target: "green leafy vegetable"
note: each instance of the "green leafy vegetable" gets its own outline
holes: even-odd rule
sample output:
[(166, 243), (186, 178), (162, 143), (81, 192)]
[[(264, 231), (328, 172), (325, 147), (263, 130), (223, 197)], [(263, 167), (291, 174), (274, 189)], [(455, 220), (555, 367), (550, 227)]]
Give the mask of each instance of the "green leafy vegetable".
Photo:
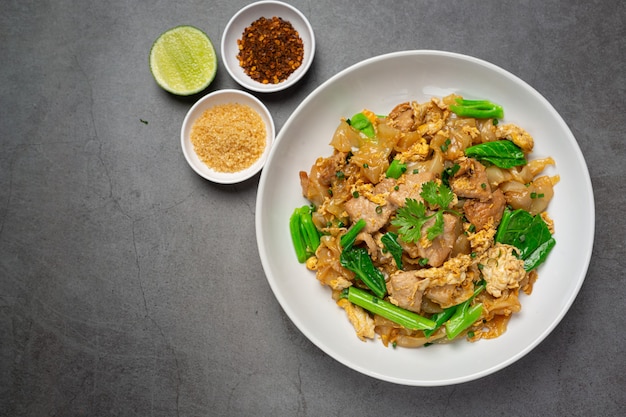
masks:
[(347, 233), (343, 235), (340, 239), (340, 243), (343, 249), (346, 250), (350, 249), (354, 243), (356, 237), (366, 225), (366, 221), (364, 219), (360, 219), (355, 223), (354, 223)]
[(398, 269), (402, 270), (403, 268), (402, 257), (403, 249), (401, 245), (397, 242), (398, 236), (396, 233), (391, 232), (387, 232), (380, 238), (384, 246), (393, 257), (398, 268)]
[(394, 159), (389, 166), (386, 172), (386, 176), (387, 178), (391, 178), (398, 179), (407, 169), (407, 165), (403, 163), (401, 163), (398, 159)]
[(427, 214), (426, 206), (422, 203), (414, 199), (407, 198), (405, 201), (405, 206), (398, 209), (396, 216), (390, 223), (399, 228), (399, 234), (405, 242), (418, 242), (421, 237), (422, 229), (427, 222), (434, 217), (434, 223), (427, 228), (427, 238), (431, 241), (443, 233), (444, 225), (443, 212), (448, 211), (448, 206), (454, 200), (454, 195), (449, 187), (444, 184), (437, 185), (435, 181), (428, 181), (422, 185), (422, 191), (419, 195), (432, 207), (441, 209), (431, 214)]
[(361, 113), (357, 113), (348, 120), (347, 121), (351, 126), (360, 131), (364, 133), (367, 137), (372, 138), (375, 136), (375, 131), (374, 127), (370, 121), (365, 114)]
[(520, 252), (520, 258), (524, 260), (524, 266), (525, 270), (530, 271), (543, 263), (554, 246), (556, 242), (543, 218), (539, 215), (534, 216), (525, 210), (519, 209), (512, 211), (507, 208), (504, 212), (494, 240), (500, 243), (509, 244), (516, 247)]
[(456, 98), (457, 105), (450, 105), (449, 107), (451, 111), (462, 117), (469, 117), (483, 119), (491, 118), (500, 119), (504, 116), (503, 108), (499, 105), (487, 100), (468, 100), (460, 98)]
[(371, 294), (364, 290), (351, 286), (342, 291), (341, 297), (346, 298), (352, 303), (361, 307), (371, 312), (394, 322), (408, 329), (419, 330), (426, 330), (435, 326), (434, 322), (413, 312), (404, 309)]
[(507, 169), (517, 166), (525, 165), (527, 162), (524, 153), (519, 147), (509, 140), (504, 139), (495, 141), (483, 143), (466, 148), (465, 155), (482, 161), (486, 161), (501, 168)]
[(384, 297), (386, 293), (386, 286), (384, 276), (382, 272), (374, 266), (372, 261), (366, 249), (362, 248), (351, 248), (347, 250), (343, 250), (340, 256), (340, 262), (343, 267), (355, 273), (358, 278), (379, 297)]

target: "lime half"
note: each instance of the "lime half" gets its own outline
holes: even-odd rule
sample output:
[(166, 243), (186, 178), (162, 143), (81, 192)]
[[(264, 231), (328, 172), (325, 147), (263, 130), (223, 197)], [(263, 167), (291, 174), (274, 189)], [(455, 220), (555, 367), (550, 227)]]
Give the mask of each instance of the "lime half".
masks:
[(202, 31), (192, 26), (184, 25), (175, 27), (164, 32), (157, 38), (151, 47), (149, 61), (151, 72), (158, 85), (167, 91), (177, 95), (186, 96), (200, 92), (207, 88), (214, 78), (217, 70), (217, 59), (214, 47), (209, 37)]

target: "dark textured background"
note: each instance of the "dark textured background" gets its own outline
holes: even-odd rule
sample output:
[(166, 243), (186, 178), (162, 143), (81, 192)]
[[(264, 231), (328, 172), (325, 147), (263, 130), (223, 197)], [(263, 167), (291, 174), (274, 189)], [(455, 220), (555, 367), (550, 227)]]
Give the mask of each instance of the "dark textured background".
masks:
[[(597, 214), (595, 247), (587, 278), (569, 313), (545, 341), (515, 364), (483, 379), (455, 386), (432, 388), (405, 387), (375, 380), (339, 364), (310, 343), (284, 314), (266, 282), (257, 253), (254, 224), (257, 177), (240, 185), (218, 186), (199, 178), (186, 164), (179, 146), (179, 129), (186, 111), (197, 98), (177, 98), (157, 88), (146, 65), (150, 44), (165, 28), (188, 23), (207, 31), (218, 50), (223, 28), (245, 1), (22, 1), (0, 3), (0, 318), (0, 416), (237, 416), (260, 415), (312, 416), (419, 415), (613, 416), (626, 414), (625, 238), (625, 129), (626, 7), (623, 1), (315, 1), (292, 1), (309, 19), (316, 32), (317, 50), (314, 64), (303, 82), (286, 92), (262, 97), (280, 128), (294, 109), (312, 90), (340, 70), (371, 56), (407, 49), (436, 49), (472, 55), (500, 66), (531, 84), (552, 103), (574, 132), (588, 164), (595, 192)], [(238, 88), (221, 65), (216, 79), (209, 89)]]

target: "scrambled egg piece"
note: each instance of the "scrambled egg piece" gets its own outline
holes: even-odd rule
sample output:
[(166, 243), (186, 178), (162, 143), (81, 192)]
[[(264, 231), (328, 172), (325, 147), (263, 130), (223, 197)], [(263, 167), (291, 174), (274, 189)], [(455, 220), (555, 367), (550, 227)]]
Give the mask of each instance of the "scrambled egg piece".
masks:
[(554, 226), (554, 222), (552, 218), (548, 215), (548, 213), (544, 211), (540, 213), (541, 217), (544, 221), (548, 227), (549, 230), (551, 234), (554, 234), (555, 232)]
[(376, 190), (373, 184), (369, 183), (365, 183), (361, 178), (351, 187), (351, 192), (355, 193), (366, 198), (372, 202), (382, 206), (387, 203), (386, 196), (387, 198), (388, 193), (376, 193)]
[(398, 155), (398, 159), (404, 162), (408, 162), (423, 161), (427, 158), (430, 152), (430, 147), (428, 141), (422, 137), (417, 141), (406, 151)]
[(498, 125), (496, 129), (496, 136), (499, 138), (506, 138), (510, 140), (515, 144), (521, 148), (525, 153), (532, 152), (534, 145), (534, 141), (531, 135), (527, 131), (520, 127), (516, 125), (512, 124), (505, 124), (501, 125)]
[(307, 259), (305, 264), (308, 270), (315, 271), (317, 270), (318, 258), (314, 256), (311, 257)]
[(472, 249), (475, 253), (480, 254), (486, 251), (491, 245), (493, 241), (494, 237), (496, 233), (496, 229), (492, 227), (487, 227), (475, 233), (466, 230), (468, 233), (468, 238), (470, 245)]
[(446, 261), (442, 266), (417, 270), (414, 273), (416, 277), (429, 280), (429, 286), (440, 286), (450, 284), (457, 285), (465, 281), (468, 268), (475, 262), (470, 255), (461, 254)]
[(339, 276), (334, 279), (331, 279), (328, 284), (333, 290), (342, 290), (351, 286), (352, 282), (343, 277)]
[(422, 124), (418, 126), (417, 131), (421, 136), (428, 135), (433, 135), (443, 129), (444, 125), (444, 119), (440, 119), (438, 120), (432, 121)]
[(524, 268), (524, 262), (515, 255), (517, 249), (510, 245), (497, 243), (481, 256), (482, 274), (487, 284), (486, 289), (487, 292), (497, 298), (501, 296), (504, 290), (519, 288), (521, 282), (526, 276), (526, 272)]
[(462, 131), (467, 134), (473, 139), (475, 139), (480, 136), (480, 132), (478, 128), (474, 126), (467, 126), (467, 125), (462, 127)]
[(355, 329), (358, 337), (364, 342), (366, 338), (373, 339), (375, 335), (375, 329), (374, 321), (364, 309), (351, 303), (346, 299), (338, 299), (337, 304), (346, 311), (349, 320)]

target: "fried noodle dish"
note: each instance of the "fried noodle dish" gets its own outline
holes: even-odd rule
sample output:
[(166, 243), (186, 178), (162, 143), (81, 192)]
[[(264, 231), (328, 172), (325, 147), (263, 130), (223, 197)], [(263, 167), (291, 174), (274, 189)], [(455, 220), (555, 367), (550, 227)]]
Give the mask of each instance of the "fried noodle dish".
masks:
[(385, 346), (419, 347), (463, 338), (470, 341), (493, 338), (503, 334), (512, 315), (521, 310), (520, 293), (530, 295), (537, 276), (537, 266), (544, 261), (555, 244), (553, 223), (546, 211), (560, 177), (542, 174), (546, 167), (556, 164), (552, 158), (529, 160), (534, 144), (533, 137), (519, 125), (499, 122), (503, 117), (503, 108), (487, 100), (467, 100), (457, 94), (420, 103), (413, 101), (399, 104), (386, 116), (366, 110), (341, 120), (330, 142), (333, 152), (331, 156), (318, 158), (308, 172), (300, 172), (301, 191), (310, 204), (295, 209), (290, 219), (290, 230), (298, 260), (315, 273), (318, 281), (332, 290), (332, 297), (345, 312), (361, 341), (379, 338)]

